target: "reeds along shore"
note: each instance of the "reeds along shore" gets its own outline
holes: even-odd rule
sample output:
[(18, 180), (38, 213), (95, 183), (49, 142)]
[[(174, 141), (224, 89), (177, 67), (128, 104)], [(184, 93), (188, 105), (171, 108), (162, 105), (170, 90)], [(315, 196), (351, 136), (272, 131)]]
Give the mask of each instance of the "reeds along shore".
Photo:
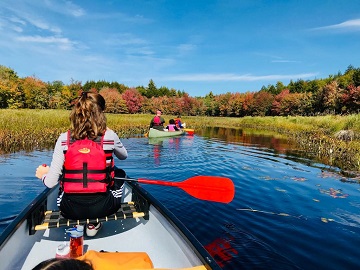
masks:
[[(352, 172), (356, 175), (360, 170), (360, 114), (341, 116), (332, 115), (309, 117), (248, 117), (240, 118), (218, 117), (189, 117), (183, 116), (182, 120), (187, 123), (189, 128), (201, 129), (205, 127), (246, 128), (253, 128), (259, 130), (270, 130), (284, 135), (290, 140), (294, 140), (297, 144), (299, 149), (306, 151), (307, 155), (327, 165), (338, 167), (345, 172)], [(63, 110), (16, 110), (6, 109), (0, 111), (0, 154), (21, 151), (31, 151), (39, 149), (52, 149), (60, 133), (66, 131), (69, 127), (69, 111)], [(152, 115), (138, 114), (133, 115), (107, 114), (108, 126), (117, 132), (121, 138), (142, 136), (147, 132)], [(171, 115), (164, 115), (165, 119), (176, 118)]]

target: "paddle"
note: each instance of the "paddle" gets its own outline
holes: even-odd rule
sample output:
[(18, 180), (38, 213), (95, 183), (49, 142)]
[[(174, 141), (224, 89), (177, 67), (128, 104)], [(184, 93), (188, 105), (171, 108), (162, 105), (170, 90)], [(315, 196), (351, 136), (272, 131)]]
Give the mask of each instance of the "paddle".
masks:
[(181, 182), (170, 182), (158, 180), (152, 180), (140, 178), (138, 179), (114, 177), (117, 179), (131, 182), (135, 182), (147, 184), (151, 184), (167, 186), (171, 186), (180, 188), (186, 192), (190, 195), (198, 199), (216, 202), (225, 203), (229, 203), (233, 200), (235, 192), (234, 184), (231, 179), (223, 177), (213, 176), (195, 176)]
[(187, 128), (183, 128), (184, 131), (189, 135), (194, 135), (194, 131), (195, 133), (194, 129)]

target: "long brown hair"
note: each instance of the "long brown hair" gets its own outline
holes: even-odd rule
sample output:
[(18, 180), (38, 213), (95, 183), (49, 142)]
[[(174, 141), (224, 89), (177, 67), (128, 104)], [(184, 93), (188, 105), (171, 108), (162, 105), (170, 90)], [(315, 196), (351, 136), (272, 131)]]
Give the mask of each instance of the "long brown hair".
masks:
[(71, 130), (71, 135), (73, 139), (78, 140), (87, 138), (93, 140), (100, 136), (104, 134), (106, 130), (106, 117), (104, 113), (105, 107), (105, 100), (100, 94), (87, 92), (83, 92), (79, 98), (76, 102), (70, 114)]
[(94, 269), (90, 262), (78, 260), (77, 259), (57, 258), (53, 258), (47, 260), (40, 263), (31, 270), (60, 270), (64, 269), (81, 270), (94, 270)]

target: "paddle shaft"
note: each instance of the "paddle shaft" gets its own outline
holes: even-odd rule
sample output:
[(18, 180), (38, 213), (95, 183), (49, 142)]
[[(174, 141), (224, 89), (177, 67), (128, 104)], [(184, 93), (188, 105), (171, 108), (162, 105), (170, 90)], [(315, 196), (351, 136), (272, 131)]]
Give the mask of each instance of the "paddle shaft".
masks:
[(147, 184), (152, 184), (159, 185), (176, 187), (180, 188), (192, 196), (199, 199), (224, 203), (228, 203), (232, 201), (235, 193), (234, 185), (231, 179), (223, 177), (211, 176), (196, 176), (188, 179), (182, 182), (173, 182), (158, 180), (154, 180), (139, 178), (141, 179), (128, 178), (124, 178), (114, 177), (117, 179), (132, 182), (137, 182)]
[(192, 183), (187, 183), (186, 180), (183, 182), (171, 182), (160, 180), (154, 180), (139, 178), (140, 179), (130, 178), (126, 178), (114, 177), (114, 179), (127, 181), (130, 182), (137, 182), (147, 184), (161, 185), (166, 186), (170, 186), (184, 188), (199, 188), (213, 190), (221, 190), (225, 191), (228, 190), (227, 188), (218, 186), (214, 187), (209, 184), (209, 185), (200, 184)]

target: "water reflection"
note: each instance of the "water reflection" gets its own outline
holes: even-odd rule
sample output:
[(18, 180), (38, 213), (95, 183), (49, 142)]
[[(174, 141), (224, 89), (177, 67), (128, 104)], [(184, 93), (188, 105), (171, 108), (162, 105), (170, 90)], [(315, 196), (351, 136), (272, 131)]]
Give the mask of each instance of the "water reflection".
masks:
[(154, 163), (157, 167), (161, 165), (161, 159), (162, 151), (167, 151), (167, 154), (174, 155), (176, 155), (181, 149), (181, 144), (188, 143), (193, 140), (194, 136), (179, 137), (181, 136), (177, 137), (173, 137), (153, 138), (148, 138), (148, 144), (154, 148), (152, 148), (153, 152)]
[(198, 135), (213, 139), (215, 138), (219, 139), (228, 143), (236, 143), (238, 144), (254, 146), (271, 149), (275, 150), (275, 153), (289, 154), (293, 154), (297, 152), (296, 143), (290, 140), (284, 136), (280, 134), (272, 132), (266, 131), (262, 131), (250, 129), (220, 128), (222, 127), (209, 127), (204, 129), (197, 132)]

